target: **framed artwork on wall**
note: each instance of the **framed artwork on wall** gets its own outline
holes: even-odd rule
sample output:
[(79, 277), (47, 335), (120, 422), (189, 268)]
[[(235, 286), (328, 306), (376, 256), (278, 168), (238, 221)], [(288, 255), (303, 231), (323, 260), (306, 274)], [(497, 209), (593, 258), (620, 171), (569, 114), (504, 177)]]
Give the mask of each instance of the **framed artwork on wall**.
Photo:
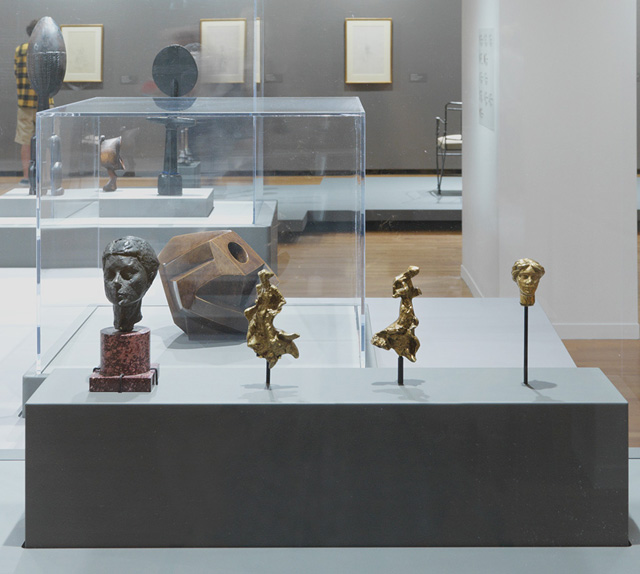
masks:
[(246, 19), (201, 19), (200, 24), (200, 33), (201, 53), (200, 74), (201, 80), (207, 83), (245, 83)]
[(67, 64), (64, 82), (98, 83), (103, 81), (103, 46), (104, 40), (103, 25), (64, 25), (60, 27), (66, 48), (67, 56)]
[(361, 18), (346, 18), (345, 23), (345, 83), (349, 84), (368, 83), (392, 83), (392, 18), (365, 19)]

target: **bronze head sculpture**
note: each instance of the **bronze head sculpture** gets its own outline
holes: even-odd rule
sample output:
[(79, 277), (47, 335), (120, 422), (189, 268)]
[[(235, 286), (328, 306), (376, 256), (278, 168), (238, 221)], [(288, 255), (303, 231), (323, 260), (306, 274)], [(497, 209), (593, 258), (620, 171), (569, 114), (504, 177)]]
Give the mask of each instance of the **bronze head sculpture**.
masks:
[(520, 305), (529, 307), (535, 304), (535, 295), (540, 279), (545, 273), (545, 269), (537, 262), (528, 258), (524, 258), (515, 262), (512, 268), (512, 279), (517, 283), (520, 290)]
[(151, 285), (157, 273), (159, 262), (153, 249), (147, 241), (138, 237), (127, 236), (110, 242), (104, 250), (102, 258), (104, 286), (107, 299), (113, 304), (114, 316), (114, 326), (117, 330), (127, 332), (132, 331), (135, 324), (142, 319), (141, 308), (142, 299)]

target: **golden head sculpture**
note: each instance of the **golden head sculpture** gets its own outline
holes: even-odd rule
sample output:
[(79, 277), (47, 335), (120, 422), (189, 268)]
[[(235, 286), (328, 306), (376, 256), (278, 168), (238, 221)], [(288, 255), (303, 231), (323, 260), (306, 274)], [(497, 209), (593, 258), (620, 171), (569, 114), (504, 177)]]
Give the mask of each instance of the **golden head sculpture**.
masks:
[(534, 260), (528, 258), (524, 258), (515, 262), (512, 268), (512, 277), (519, 287), (520, 293), (520, 304), (523, 306), (531, 306), (535, 304), (535, 295), (540, 279), (545, 273), (544, 267)]

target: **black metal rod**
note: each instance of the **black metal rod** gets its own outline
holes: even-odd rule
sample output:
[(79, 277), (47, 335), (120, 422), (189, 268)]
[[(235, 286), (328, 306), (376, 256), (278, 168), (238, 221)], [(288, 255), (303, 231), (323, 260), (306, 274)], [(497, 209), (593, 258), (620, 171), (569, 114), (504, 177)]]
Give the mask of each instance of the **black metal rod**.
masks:
[(402, 387), (404, 383), (403, 378), (403, 358), (402, 356), (398, 356), (398, 385)]
[(524, 384), (528, 386), (528, 306), (524, 306)]
[(270, 389), (270, 368), (269, 363), (270, 362), (266, 361), (266, 389)]

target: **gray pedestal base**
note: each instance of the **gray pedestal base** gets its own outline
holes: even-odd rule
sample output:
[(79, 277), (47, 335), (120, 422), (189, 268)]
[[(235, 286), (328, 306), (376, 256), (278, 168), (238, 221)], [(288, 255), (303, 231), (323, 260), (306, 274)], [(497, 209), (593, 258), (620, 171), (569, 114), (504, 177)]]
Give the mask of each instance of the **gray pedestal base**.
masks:
[(164, 369), (161, 384), (151, 394), (88, 393), (87, 373), (80, 369), (57, 369), (27, 403), (26, 476), (26, 546), (33, 547), (311, 546), (538, 546), (627, 545), (628, 511), (627, 404), (600, 371), (592, 369), (532, 369), (533, 390), (521, 386), (519, 369), (413, 369), (402, 388), (396, 387), (394, 369), (274, 369), (271, 391), (265, 391), (262, 364), (255, 369)]

